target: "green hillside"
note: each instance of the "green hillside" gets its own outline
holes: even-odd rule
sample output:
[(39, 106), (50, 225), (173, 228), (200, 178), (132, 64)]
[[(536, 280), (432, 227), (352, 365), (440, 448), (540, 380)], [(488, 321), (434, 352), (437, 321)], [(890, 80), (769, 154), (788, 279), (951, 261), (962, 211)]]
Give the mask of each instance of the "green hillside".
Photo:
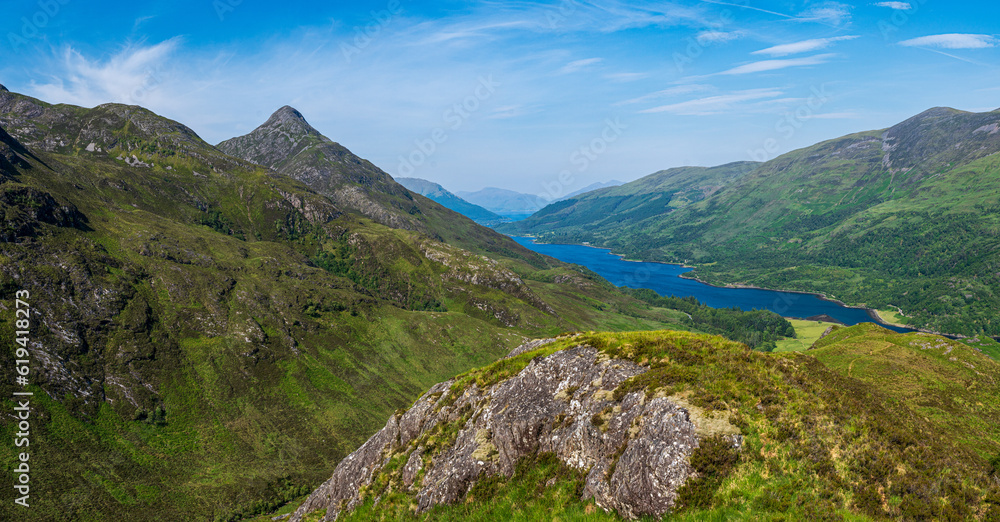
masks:
[[(352, 178), (338, 186), (383, 202), (390, 215), (395, 203), (411, 197), (416, 209), (399, 227), (390, 227), (340, 204), (332, 181), (312, 179), (313, 188), (298, 179), (216, 150), (186, 127), (139, 107), (111, 104), (89, 109), (48, 103), (5, 91), (0, 92), (0, 309), (0, 335), (15, 339), (15, 295), (27, 290), (33, 310), (30, 329), (32, 509), (12, 513), (13, 501), (2, 504), (0, 517), (33, 520), (228, 520), (259, 512), (303, 494), (322, 481), (328, 469), (378, 429), (395, 409), (408, 405), (426, 386), (497, 359), (526, 338), (579, 330), (691, 329), (684, 314), (631, 298), (588, 271), (532, 253), (506, 238), (407, 190), (382, 194), (380, 182), (394, 190), (395, 182)], [(12, 393), (24, 389), (11, 378), (0, 383), (5, 408), (13, 412)], [(17, 448), (9, 444), (0, 448), (0, 462), (13, 470)], [(7, 415), (0, 424), (0, 434), (12, 441), (16, 426)], [(3, 350), (0, 363), (14, 369), (14, 351)]]
[[(698, 267), (691, 275), (716, 284), (739, 283), (775, 288), (823, 293), (849, 303), (883, 309), (899, 306), (911, 325), (951, 333), (1000, 335), (995, 311), (1000, 308), (1000, 155), (1000, 134), (996, 130), (1000, 112), (974, 113), (935, 108), (888, 129), (850, 135), (792, 152), (767, 162), (701, 200), (671, 210), (665, 201), (676, 198), (676, 184), (661, 188), (661, 173), (613, 189), (621, 196), (602, 201), (611, 191), (599, 191), (541, 212), (529, 220), (500, 228), (507, 232), (532, 234), (554, 242), (590, 242), (637, 259), (694, 263)], [(679, 178), (687, 171), (675, 169)]]
[[(688, 479), (679, 492), (676, 508), (663, 520), (995, 520), (1000, 518), (1000, 484), (997, 479), (1000, 448), (996, 419), (1000, 417), (1000, 365), (979, 352), (935, 335), (897, 334), (869, 325), (838, 329), (807, 352), (759, 353), (718, 337), (671, 332), (591, 333), (565, 338), (513, 359), (505, 360), (457, 378), (451, 390), (499, 385), (542, 357), (578, 346), (594, 346), (606, 357), (648, 366), (648, 371), (617, 385), (614, 401), (637, 389), (648, 397), (666, 397), (685, 405), (704, 438), (690, 460), (700, 475)], [(523, 459), (511, 476), (482, 477), (456, 504), (440, 505), (414, 516), (416, 501), (399, 478), (406, 454), (389, 457), (371, 485), (362, 489), (362, 505), (339, 520), (621, 520), (580, 495), (588, 470), (571, 468), (550, 452)], [(465, 417), (427, 443), (435, 448), (449, 447), (448, 434), (460, 430)], [(738, 450), (711, 433), (729, 433), (733, 428), (743, 436)], [(324, 511), (315, 511), (301, 520), (319, 520)]]
[[(297, 180), (217, 151), (184, 126), (137, 107), (110, 104), (91, 109), (49, 104), (4, 91), (0, 95), (0, 125), (25, 138), (23, 142), (0, 129), (0, 304), (0, 334), (14, 339), (14, 295), (28, 290), (33, 309), (30, 352), (32, 404), (32, 509), (17, 513), (17, 519), (134, 520), (220, 519), (299, 495), (322, 480), (326, 470), (377, 429), (391, 411), (408, 404), (428, 385), (499, 357), (525, 338), (587, 328), (642, 329), (678, 324), (681, 314), (629, 298), (592, 275), (532, 253), (426, 199), (420, 224), (431, 233), (385, 226), (346, 209)], [(11, 377), (0, 384), (5, 409), (17, 387)], [(3, 464), (12, 470), (16, 449), (8, 443), (0, 452)], [(16, 425), (5, 416), (0, 432), (11, 441)], [(0, 364), (14, 369), (14, 351), (4, 350)], [(439, 241), (459, 237), (478, 252)], [(12, 502), (4, 502), (0, 518), (14, 517)]]

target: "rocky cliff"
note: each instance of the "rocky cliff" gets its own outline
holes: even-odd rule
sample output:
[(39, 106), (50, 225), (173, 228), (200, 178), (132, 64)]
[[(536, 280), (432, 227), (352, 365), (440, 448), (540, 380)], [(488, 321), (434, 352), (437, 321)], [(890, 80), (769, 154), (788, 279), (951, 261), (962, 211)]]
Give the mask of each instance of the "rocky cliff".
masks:
[[(948, 357), (920, 349), (918, 334), (901, 335), (871, 325), (837, 330), (813, 356), (800, 353), (760, 353), (724, 338), (683, 332), (586, 333), (536, 341), (521, 346), (496, 363), (433, 386), (407, 410), (398, 410), (380, 431), (336, 466), (331, 477), (312, 493), (289, 518), (295, 522), (391, 520), (612, 520), (681, 515), (688, 519), (798, 519), (1000, 520), (1000, 456), (989, 463), (983, 455), (995, 454), (995, 439), (981, 421), (994, 416), (996, 363), (973, 349), (945, 339), (934, 338), (952, 349)], [(976, 408), (949, 417), (962, 427), (957, 434), (927, 406), (942, 388), (967, 390), (948, 394)], [(876, 339), (897, 351), (885, 359), (870, 350)], [(900, 380), (887, 387), (882, 370), (868, 371), (885, 363)], [(903, 370), (899, 361), (913, 361)]]
[(730, 447), (738, 449), (742, 441), (739, 430), (724, 420), (705, 422), (692, 415), (683, 399), (666, 397), (663, 393), (651, 395), (641, 388), (625, 393), (623, 385), (648, 372), (650, 367), (610, 356), (584, 343), (547, 355), (536, 352), (554, 340), (548, 339), (529, 343), (514, 350), (504, 361), (532, 356), (526, 366), (513, 376), (487, 386), (465, 386), (461, 378), (437, 384), (422, 396), (410, 409), (391, 418), (384, 428), (338, 465), (332, 477), (317, 489), (290, 519), (298, 522), (306, 513), (326, 509), (326, 520), (335, 520), (342, 511), (351, 510), (373, 494), (382, 494), (372, 485), (387, 475), (389, 485), (414, 493), (417, 512), (463, 499), (479, 479), (497, 475), (512, 476), (519, 460), (542, 453), (552, 453), (568, 467), (586, 471), (582, 499), (593, 498), (598, 506), (629, 518), (667, 513), (674, 505), (679, 489), (693, 473), (690, 458), (704, 436), (724, 434)]

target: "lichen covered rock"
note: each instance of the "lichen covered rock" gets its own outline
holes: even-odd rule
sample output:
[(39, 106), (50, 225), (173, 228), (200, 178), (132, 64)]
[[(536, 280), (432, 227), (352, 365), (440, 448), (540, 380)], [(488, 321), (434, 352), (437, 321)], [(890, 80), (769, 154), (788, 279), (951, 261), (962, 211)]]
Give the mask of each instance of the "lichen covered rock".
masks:
[[(459, 380), (436, 384), (408, 410), (391, 418), (384, 428), (337, 466), (332, 477), (316, 490), (291, 517), (294, 522), (311, 512), (326, 509), (325, 520), (335, 520), (341, 512), (353, 509), (373, 495), (382, 494), (385, 484), (407, 490), (414, 496), (417, 511), (423, 512), (438, 504), (460, 502), (479, 479), (496, 475), (513, 476), (518, 460), (542, 453), (552, 453), (567, 466), (586, 472), (583, 499), (593, 498), (598, 506), (628, 518), (664, 514), (672, 509), (678, 490), (694, 472), (689, 459), (699, 444), (699, 432), (687, 410), (667, 397), (648, 395), (644, 389), (615, 394), (616, 387), (649, 369), (631, 361), (612, 359), (591, 346), (579, 345), (547, 355), (538, 355), (514, 376), (483, 386)], [(511, 352), (508, 361), (546, 343), (535, 341)], [(739, 434), (729, 437), (738, 444)]]

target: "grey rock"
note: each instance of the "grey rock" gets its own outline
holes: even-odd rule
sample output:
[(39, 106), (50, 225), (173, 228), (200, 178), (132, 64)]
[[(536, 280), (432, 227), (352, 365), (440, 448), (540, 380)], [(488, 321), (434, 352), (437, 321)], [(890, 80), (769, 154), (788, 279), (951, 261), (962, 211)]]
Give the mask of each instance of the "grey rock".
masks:
[[(520, 459), (544, 452), (554, 453), (565, 465), (587, 471), (583, 499), (593, 498), (598, 506), (628, 518), (668, 513), (673, 506), (677, 492), (691, 474), (690, 456), (699, 443), (696, 427), (686, 409), (664, 397), (647, 398), (644, 391), (630, 392), (615, 401), (613, 390), (628, 379), (648, 370), (630, 361), (609, 359), (591, 346), (577, 346), (534, 359), (515, 376), (482, 389), (474, 384), (463, 390), (452, 390), (453, 381), (439, 383), (422, 396), (411, 409), (390, 419), (384, 428), (337, 466), (330, 480), (317, 489), (289, 520), (298, 521), (307, 513), (326, 508), (326, 520), (336, 520), (340, 513), (363, 503), (362, 489), (373, 481), (392, 458), (405, 458), (405, 465), (391, 473), (390, 479), (415, 493), (418, 512), (463, 499), (479, 478), (496, 475), (512, 476)], [(458, 430), (451, 446), (428, 450), (422, 443), (426, 436), (447, 424)], [(508, 358), (533, 350), (553, 340), (544, 339), (529, 342), (512, 351)]]

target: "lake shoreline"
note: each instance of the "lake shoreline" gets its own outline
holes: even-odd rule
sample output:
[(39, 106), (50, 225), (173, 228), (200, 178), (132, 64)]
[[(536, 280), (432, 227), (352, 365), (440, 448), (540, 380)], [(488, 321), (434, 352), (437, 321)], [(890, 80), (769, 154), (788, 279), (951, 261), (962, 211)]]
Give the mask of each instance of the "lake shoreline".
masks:
[[(783, 293), (797, 294), (814, 296), (821, 300), (833, 303), (846, 308), (865, 311), (875, 324), (882, 326), (889, 326), (906, 329), (914, 332), (927, 333), (957, 340), (967, 337), (957, 334), (947, 334), (926, 329), (894, 324), (882, 319), (877, 310), (869, 307), (850, 305), (821, 293), (795, 290), (784, 290), (760, 287), (752, 285), (734, 284), (719, 285), (707, 282), (695, 276), (686, 276), (686, 273), (681, 273), (677, 277), (698, 282), (716, 288), (739, 289), (752, 289)], [(646, 261), (629, 259), (623, 254), (614, 253), (611, 248), (587, 244), (538, 243), (538, 236), (526, 235), (516, 237), (530, 238), (534, 243), (543, 244), (575, 246), (581, 246), (604, 250), (626, 262), (649, 263), (677, 266), (694, 270), (698, 267), (681, 263), (672, 263), (657, 261)]]

